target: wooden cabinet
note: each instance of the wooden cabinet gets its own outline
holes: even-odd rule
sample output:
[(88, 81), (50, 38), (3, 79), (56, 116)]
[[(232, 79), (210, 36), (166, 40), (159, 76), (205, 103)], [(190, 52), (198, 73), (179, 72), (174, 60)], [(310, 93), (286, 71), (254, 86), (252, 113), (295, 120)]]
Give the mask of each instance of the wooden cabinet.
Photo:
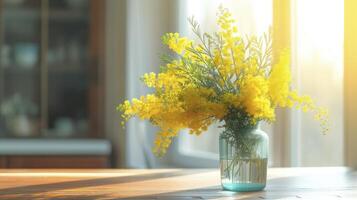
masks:
[[(7, 139), (20, 140), (45, 139), (60, 140), (87, 139), (100, 139), (105, 140), (105, 134), (103, 128), (103, 102), (104, 92), (103, 85), (104, 23), (104, 0), (20, 0), (14, 1), (0, 0), (0, 142)], [(37, 167), (90, 167), (108, 167), (110, 162), (110, 155), (99, 155), (85, 153), (69, 155), (53, 154), (49, 155), (37, 153), (28, 155), (25, 149), (23, 155), (19, 154), (13, 155), (11, 151), (4, 155), (0, 148), (0, 167), (30, 168)]]
[(0, 168), (6, 168), (7, 164), (6, 166), (7, 161), (6, 163), (6, 158), (5, 157), (1, 157), (0, 155)]
[(4, 156), (0, 157), (0, 168), (110, 168), (110, 163), (108, 156), (67, 156), (57, 155), (55, 156)]

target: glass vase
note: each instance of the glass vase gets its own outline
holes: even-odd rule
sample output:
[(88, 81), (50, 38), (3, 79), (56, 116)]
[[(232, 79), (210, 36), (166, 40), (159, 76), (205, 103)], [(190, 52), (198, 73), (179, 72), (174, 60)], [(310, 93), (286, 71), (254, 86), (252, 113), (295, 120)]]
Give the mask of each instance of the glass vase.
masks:
[(235, 131), (227, 129), (220, 134), (219, 142), (220, 158), (221, 184), (224, 190), (237, 191), (237, 192), (252, 191), (258, 191), (264, 189), (266, 184), (267, 174), (268, 144), (268, 135), (257, 127), (259, 126), (253, 126), (249, 127), (241, 128)]

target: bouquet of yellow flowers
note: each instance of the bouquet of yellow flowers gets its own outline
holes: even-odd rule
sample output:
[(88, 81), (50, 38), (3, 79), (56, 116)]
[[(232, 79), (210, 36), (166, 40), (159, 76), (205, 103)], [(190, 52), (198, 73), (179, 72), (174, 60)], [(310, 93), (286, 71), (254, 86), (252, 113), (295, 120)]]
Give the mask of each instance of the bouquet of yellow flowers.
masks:
[(313, 112), (315, 119), (320, 121), (323, 131), (327, 131), (327, 113), (324, 109), (317, 107), (309, 96), (299, 96), (297, 92), (290, 89), (291, 77), (289, 65), (289, 51), (281, 52), (277, 58), (272, 59), (272, 42), (270, 32), (260, 36), (244, 36), (240, 34), (229, 11), (221, 8), (218, 13), (218, 30), (215, 34), (201, 33), (199, 25), (193, 18), (189, 19), (193, 32), (197, 37), (197, 42), (181, 36), (177, 33), (167, 33), (162, 38), (163, 42), (174, 53), (163, 57), (165, 65), (161, 67), (161, 72), (144, 74), (142, 80), (148, 87), (153, 88), (155, 92), (130, 101), (126, 101), (117, 107), (122, 113), (122, 117), (126, 120), (132, 117), (136, 116), (143, 120), (148, 120), (154, 125), (160, 128), (156, 138), (154, 152), (159, 155), (165, 154), (173, 138), (177, 136), (180, 130), (188, 128), (192, 134), (198, 135), (205, 131), (212, 123), (223, 122), (223, 127), (228, 130), (237, 130), (256, 125), (260, 121), (271, 122), (275, 120), (275, 108), (280, 107), (296, 108)]

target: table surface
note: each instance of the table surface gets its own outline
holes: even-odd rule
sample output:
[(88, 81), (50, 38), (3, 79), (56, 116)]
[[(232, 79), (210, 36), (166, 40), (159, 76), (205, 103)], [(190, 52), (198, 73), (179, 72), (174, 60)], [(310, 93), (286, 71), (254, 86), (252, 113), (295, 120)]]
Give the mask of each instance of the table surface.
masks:
[(266, 189), (260, 192), (238, 193), (221, 190), (220, 183), (219, 171), (210, 169), (166, 169), (144, 170), (127, 169), (89, 170), (83, 170), (79, 169), (73, 170), (45, 170), (41, 169), (31, 170), (0, 170), (0, 199), (104, 199), (205, 199), (318, 199), (357, 199), (357, 172), (342, 167), (334, 168), (272, 168), (268, 170), (268, 181)]

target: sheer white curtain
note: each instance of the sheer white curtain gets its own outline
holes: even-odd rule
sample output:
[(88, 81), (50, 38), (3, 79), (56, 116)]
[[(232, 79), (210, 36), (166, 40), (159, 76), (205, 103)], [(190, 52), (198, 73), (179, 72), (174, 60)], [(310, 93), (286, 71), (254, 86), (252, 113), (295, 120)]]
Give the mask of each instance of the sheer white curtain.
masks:
[(291, 141), (293, 145), (292, 154), (294, 166), (332, 166), (343, 165), (343, 137), (343, 59), (344, 1), (340, 0), (292, 0), (292, 48), (293, 60), (292, 64), (295, 87), (302, 93), (309, 94), (315, 99), (317, 104), (325, 107), (329, 110), (331, 130), (325, 135), (321, 135), (319, 127), (309, 114), (298, 112), (293, 112), (294, 117), (292, 122), (293, 126)]

